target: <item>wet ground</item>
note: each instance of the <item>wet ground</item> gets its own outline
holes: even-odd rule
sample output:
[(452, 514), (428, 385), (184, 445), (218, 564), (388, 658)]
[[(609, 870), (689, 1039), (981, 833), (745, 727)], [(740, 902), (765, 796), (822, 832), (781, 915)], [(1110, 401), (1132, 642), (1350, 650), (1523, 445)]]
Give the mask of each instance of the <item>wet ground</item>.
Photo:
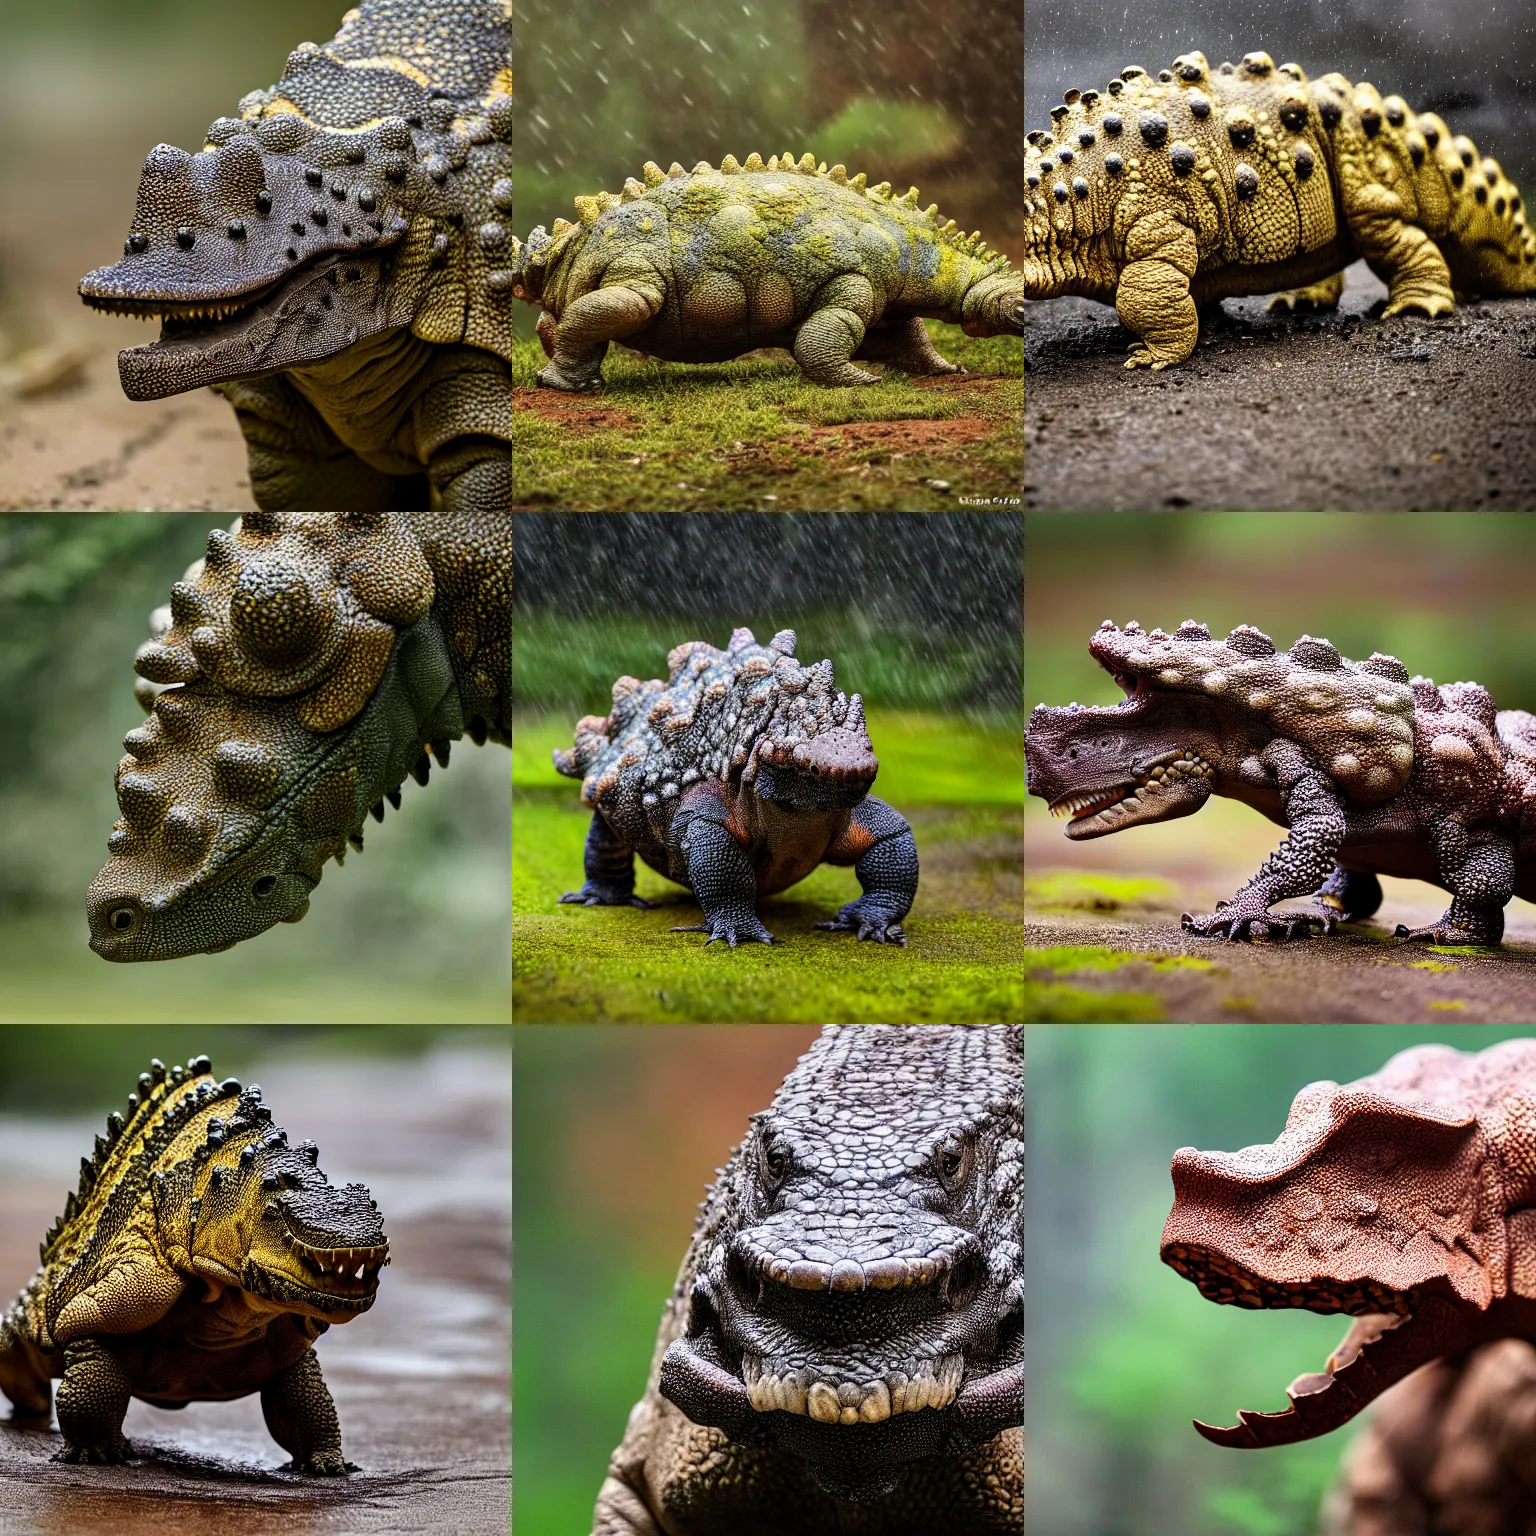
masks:
[(1236, 509), (1529, 509), (1536, 500), (1536, 297), (1506, 298), (1462, 304), (1451, 318), (1375, 318), (1387, 290), (1360, 262), (1349, 269), (1344, 300), (1335, 314), (1268, 314), (1264, 298), (1227, 300), (1190, 361), (1157, 374), (1122, 367), (1131, 338), (1109, 306), (1070, 297), (1030, 306), (1026, 335), (1026, 507), (1045, 510)]
[(1536, 1023), (1536, 906), (1516, 899), (1506, 908), (1504, 945), (1492, 951), (1397, 943), (1394, 928), (1429, 923), (1443, 912), (1450, 898), (1425, 882), (1383, 878), (1383, 905), (1370, 922), (1350, 925), (1331, 936), (1286, 942), (1226, 942), (1194, 938), (1180, 929), (1181, 912), (1209, 912), (1250, 877), (1285, 833), (1233, 802), (1217, 802), (1192, 818), (1071, 845), (1038, 801), (1031, 801), (1025, 819), (1025, 1003), (1028, 1022), (1189, 1022)]
[[(509, 1520), (510, 1061), (505, 1047), (470, 1044), (405, 1062), (274, 1059), (256, 1075), (280, 1125), (321, 1145), (322, 1165), (333, 1182), (366, 1181), (384, 1214), (393, 1257), (372, 1311), (323, 1337), (317, 1351), (341, 1419), (345, 1453), (360, 1469), (345, 1479), (315, 1479), (276, 1470), (286, 1458), (265, 1431), (258, 1398), (194, 1405), (175, 1413), (133, 1403), (125, 1427), (138, 1464), (114, 1468), (55, 1464), (60, 1435), (0, 1425), (0, 1536), (157, 1536), (281, 1530), (285, 1536), (424, 1532), (503, 1536)], [(36, 1267), (38, 1240), (60, 1208), (68, 1176), (100, 1124), (96, 1117), (65, 1121), (0, 1117), (0, 1277), (9, 1296)]]

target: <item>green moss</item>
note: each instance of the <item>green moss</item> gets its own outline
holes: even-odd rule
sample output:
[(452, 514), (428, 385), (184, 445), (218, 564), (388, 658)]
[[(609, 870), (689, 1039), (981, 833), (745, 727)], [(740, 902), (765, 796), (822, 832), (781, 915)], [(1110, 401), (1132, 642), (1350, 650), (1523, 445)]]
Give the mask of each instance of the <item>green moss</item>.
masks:
[[(517, 480), (521, 506), (582, 510), (708, 510), (755, 509), (942, 510), (970, 504), (1017, 506), (1022, 475), (1022, 342), (1014, 337), (971, 338), (954, 326), (929, 322), (942, 355), (970, 370), (970, 377), (917, 381), (893, 369), (875, 386), (831, 389), (808, 382), (794, 362), (778, 352), (717, 365), (671, 364), (611, 351), (604, 365), (604, 387), (597, 396), (524, 396), (515, 412)], [(526, 341), (514, 350), (514, 385), (530, 391), (545, 356), (536, 341)]]
[(1446, 1011), (1464, 1011), (1467, 1006), (1465, 1002), (1457, 1000), (1446, 1000), (1444, 1001), (1431, 1001), (1428, 1005), (1431, 1010)]
[(1162, 1022), (1166, 1017), (1160, 999), (1153, 994), (1126, 992), (1096, 992), (1061, 984), (1030, 981), (1024, 985), (1025, 1020), (1032, 1023), (1091, 1023)]
[(1427, 953), (1442, 954), (1463, 958), (1471, 956), (1494, 956), (1502, 953), (1499, 946), (1462, 945), (1445, 946), (1431, 944), (1426, 946)]
[(1411, 962), (1411, 967), (1434, 973), (1452, 972), (1459, 971), (1461, 967), (1439, 961), (1423, 960)]
[(1087, 971), (1113, 971), (1135, 964), (1146, 964), (1155, 971), (1209, 971), (1217, 968), (1214, 962), (1198, 957), (1183, 955), (1156, 955), (1138, 952), (1118, 951), (1098, 946), (1055, 946), (1048, 948), (1031, 948), (1024, 952), (1026, 968), (1032, 972), (1047, 972), (1057, 975), (1077, 974)]
[(1110, 912), (1128, 906), (1152, 905), (1174, 899), (1176, 893), (1173, 884), (1160, 878), (1065, 871), (1053, 871), (1046, 874), (1026, 877), (1026, 898), (1038, 906)]
[[(909, 948), (880, 946), (814, 928), (860, 892), (854, 870), (822, 865), (789, 891), (760, 903), (759, 914), (778, 942), (773, 945), (705, 946), (701, 934), (672, 934), (671, 927), (701, 920), (692, 895), (637, 861), (636, 891), (663, 904), (656, 910), (561, 905), (559, 895), (579, 886), (588, 816), (580, 807), (577, 786), (548, 768), (547, 746), (569, 740), (570, 721), (519, 713), (514, 726), (513, 910), (514, 1018), (518, 1023), (741, 1021), (1001, 1022), (1023, 1017), (1020, 790), (1010, 802), (991, 781), (1006, 769), (1019, 783), (1018, 730), (914, 712), (872, 716), (870, 726), (881, 753), (880, 787), (912, 822), (923, 867), (917, 902), (906, 924)], [(951, 758), (971, 764), (969, 780), (931, 748), (936, 739), (951, 742)], [(967, 753), (953, 753), (957, 729), (967, 735)]]

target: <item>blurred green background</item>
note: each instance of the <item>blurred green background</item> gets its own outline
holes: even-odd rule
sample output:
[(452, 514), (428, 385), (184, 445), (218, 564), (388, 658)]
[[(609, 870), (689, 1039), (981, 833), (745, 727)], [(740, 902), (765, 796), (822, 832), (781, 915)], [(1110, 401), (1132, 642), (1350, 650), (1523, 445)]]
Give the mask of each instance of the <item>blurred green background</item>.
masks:
[(209, 530), (229, 522), (210, 514), (9, 515), (0, 519), (0, 736), (7, 744), (0, 766), (0, 1021), (277, 1020), (364, 1022), (494, 1022), (508, 1019), (508, 762), (501, 748), (464, 745), (427, 789), (407, 782), (402, 810), (368, 832), (366, 853), (330, 865), (304, 922), (279, 926), (225, 953), (152, 964), (110, 965), (89, 950), (84, 905), (85, 888), (106, 857), (105, 839), (117, 815), (113, 777), (123, 734), (145, 718), (132, 693), (134, 652), (146, 637), (148, 616), (204, 548)]
[[(519, 1022), (796, 1021), (993, 1022), (1019, 1017), (1021, 726), (1019, 713), (1021, 518), (989, 514), (522, 514), (515, 548), (513, 838), (514, 1017)], [(589, 813), (580, 806), (578, 782), (555, 773), (550, 751), (569, 746), (578, 717), (607, 709), (617, 676), (664, 676), (666, 653), (687, 638), (724, 646), (736, 625), (748, 625), (764, 645), (778, 628), (795, 628), (803, 663), (831, 656), (840, 688), (863, 695), (880, 770), (874, 789), (913, 824), (922, 873), (905, 951), (812, 930), (860, 890), (852, 868), (824, 866), (759, 909), (780, 944), (736, 949), (667, 931), (698, 918), (687, 892), (636, 862), (640, 894), (673, 903), (659, 911), (559, 905), (559, 894), (579, 887)]]
[(1030, 1115), (1027, 1140), (1029, 1532), (1038, 1536), (1309, 1536), (1352, 1429), (1282, 1449), (1240, 1453), (1198, 1437), (1189, 1420), (1231, 1425), (1239, 1408), (1278, 1412), (1294, 1376), (1319, 1369), (1349, 1324), (1339, 1317), (1215, 1306), (1158, 1259), (1160, 1230), (1173, 1200), (1168, 1168), (1178, 1146), (1228, 1151), (1278, 1137), (1294, 1094), (1319, 1078), (1346, 1082), (1377, 1070), (1398, 1050), (1432, 1041), (1474, 1051), (1522, 1033), (1506, 1027), (1298, 1026), (1047, 1026), (1032, 1026), (1027, 1039)]
[(911, 182), (968, 230), (980, 227), (991, 245), (1017, 259), (1021, 243), (1023, 8), (973, 0), (699, 0), (608, 0), (575, 8), (555, 0), (523, 0), (515, 24), (517, 112), (517, 225), (520, 232), (571, 215), (573, 195), (618, 188), (647, 161), (718, 164), (723, 156), (806, 152), (903, 189)]
[(815, 1030), (793, 1027), (658, 1027), (640, 1030), (599, 1026), (581, 1029), (531, 1027), (514, 1029), (514, 1528), (531, 1536), (586, 1536), (610, 1454), (622, 1438), (629, 1410), (643, 1394), (656, 1332), (708, 1183), (746, 1133), (748, 1116), (768, 1105), (786, 1073), (815, 1037)]

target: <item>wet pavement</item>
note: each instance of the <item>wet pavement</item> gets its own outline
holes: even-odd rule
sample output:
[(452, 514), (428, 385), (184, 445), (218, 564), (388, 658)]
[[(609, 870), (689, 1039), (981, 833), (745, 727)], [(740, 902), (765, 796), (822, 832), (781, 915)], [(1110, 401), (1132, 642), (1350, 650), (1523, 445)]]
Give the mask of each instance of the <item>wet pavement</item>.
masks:
[[(411, 1060), (300, 1060), (299, 1050), (267, 1060), (249, 1079), (260, 1082), (277, 1124), (320, 1145), (322, 1166), (333, 1183), (365, 1182), (383, 1211), (393, 1257), (371, 1312), (325, 1334), (316, 1348), (341, 1421), (345, 1454), (360, 1469), (345, 1479), (318, 1479), (276, 1470), (287, 1459), (265, 1430), (258, 1397), (168, 1411), (133, 1402), (124, 1428), (138, 1460), (130, 1467), (81, 1467), (53, 1463), (61, 1436), (0, 1422), (0, 1536), (166, 1536), (170, 1533), (279, 1532), (292, 1536), (433, 1532), (464, 1536), (501, 1536), (509, 1525), (510, 1059), (505, 1045), (469, 1042)], [(37, 1243), (60, 1207), (68, 1178), (109, 1107), (100, 1116), (55, 1120), (0, 1117), (0, 1286), (7, 1302), (37, 1265)]]

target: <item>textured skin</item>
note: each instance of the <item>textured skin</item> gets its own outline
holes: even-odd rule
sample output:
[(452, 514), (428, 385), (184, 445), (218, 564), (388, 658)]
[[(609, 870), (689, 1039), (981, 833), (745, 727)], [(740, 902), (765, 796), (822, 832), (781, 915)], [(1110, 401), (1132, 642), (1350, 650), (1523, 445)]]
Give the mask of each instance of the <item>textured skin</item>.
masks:
[(1296, 64), (1276, 65), (1261, 51), (1212, 71), (1204, 55), (1193, 51), (1154, 79), (1138, 68), (1126, 69), (1105, 93), (1071, 90), (1052, 112), (1053, 130), (1027, 135), (1025, 289), (1031, 300), (1074, 294), (1114, 304), (1123, 323), (1139, 337), (1126, 366), (1162, 369), (1189, 358), (1199, 337), (1198, 307), (1227, 297), (1295, 289), (1280, 302), (1332, 308), (1341, 296), (1343, 267), (1362, 256), (1390, 289), (1386, 315), (1412, 310), (1434, 317), (1452, 313), (1456, 295), (1536, 292), (1536, 232), (1529, 226), (1518, 189), (1466, 137), (1453, 137), (1442, 119), (1333, 72), (1312, 82)]
[(311, 1345), (332, 1324), (346, 1322), (371, 1308), (389, 1251), (378, 1211), (364, 1186), (331, 1187), (311, 1142), (290, 1149), (256, 1088), (214, 1079), (207, 1056), (180, 1068), (153, 1062), (122, 1114), (112, 1113), (90, 1159), (82, 1159), (79, 1187), (41, 1245), (42, 1266), (0, 1322), (0, 1386), (19, 1421), (48, 1422), (51, 1378), (61, 1378), (56, 1409), (65, 1444), (56, 1461), (121, 1464), (131, 1455), (121, 1427), (131, 1397), (169, 1408), (260, 1393), (268, 1429), (293, 1459), (289, 1470), (331, 1475), (347, 1473), (337, 1416)]
[(511, 506), (511, 0), (363, 0), (327, 46), (300, 45), (279, 84), (243, 98), (239, 117), (217, 119), (197, 156), (160, 144), (146, 159), (133, 226), (121, 262), (86, 275), (79, 292), (95, 308), (164, 320), (161, 341), (120, 354), (121, 382), (130, 399), (149, 400), (212, 384), (232, 401), (246, 437), (255, 498), (261, 509), (509, 511)]
[[(1451, 892), (1454, 902), (1437, 922), (1396, 935), (1443, 944), (1498, 944), (1503, 932), (1503, 908), (1512, 895), (1536, 897), (1536, 717), (1522, 710), (1498, 711), (1487, 690), (1472, 682), (1437, 686), (1381, 652), (1358, 664), (1342, 657), (1329, 642), (1304, 636), (1286, 653), (1250, 625), (1214, 642), (1205, 626), (1188, 620), (1172, 635), (1104, 622), (1089, 650), (1126, 690), (1127, 700), (1111, 708), (1035, 708), (1025, 737), (1030, 792), (1048, 800), (1055, 814), (1072, 813), (1067, 836), (1088, 839), (1140, 824), (1194, 814), (1212, 793), (1239, 798), (1289, 830), (1289, 836), (1250, 882), (1213, 914), (1183, 917), (1185, 929), (1200, 936), (1288, 938), (1372, 915), (1381, 901), (1379, 874), (1426, 880)], [(1305, 906), (1270, 915), (1273, 903), (1307, 897)]]
[(107, 841), (111, 857), (86, 897), (94, 950), (108, 960), (150, 960), (225, 949), (282, 921), (299, 921), (328, 858), (343, 861), (348, 844), (361, 850), (367, 815), (383, 820), (385, 799), (397, 807), (406, 774), (426, 784), (432, 758), (445, 767), (453, 739), (510, 743), (510, 525), (497, 514), (261, 513), (209, 535), (207, 555), (177, 584), (134, 663), (149, 721), (127, 734), (115, 782), (121, 816)]
[(634, 893), (633, 855), (695, 893), (705, 920), (693, 929), (734, 946), (740, 941), (773, 942), (755, 911), (756, 899), (794, 885), (820, 863), (853, 865), (864, 893), (819, 927), (905, 946), (901, 920), (911, 908), (918, 884), (918, 857), (911, 830), (898, 812), (868, 792), (879, 766), (865, 728), (862, 698), (837, 691), (830, 659), (806, 669), (794, 658), (795, 633), (785, 630), (761, 647), (749, 629), (738, 628), (725, 652), (699, 640), (679, 645), (668, 654), (668, 682), (622, 677), (612, 687), (612, 714), (578, 721), (574, 749), (553, 754), (557, 771), (582, 780), (582, 804), (594, 812), (585, 850), (585, 885), (560, 900), (588, 905), (650, 905)]
[(1502, 1338), (1536, 1338), (1536, 1040), (1513, 1040), (1474, 1054), (1439, 1046), (1416, 1047), (1392, 1057), (1380, 1072), (1347, 1085), (1319, 1081), (1300, 1090), (1279, 1139), (1229, 1154), (1180, 1149), (1172, 1161), (1175, 1201), (1162, 1237), (1162, 1259), (1219, 1303), (1348, 1313), (1356, 1320), (1323, 1372), (1297, 1378), (1288, 1389), (1291, 1406), (1279, 1414), (1243, 1412), (1235, 1428), (1198, 1427), (1207, 1440), (1241, 1449), (1286, 1444), (1330, 1432), (1415, 1369), (1446, 1356), (1459, 1371), (1461, 1353)]
[(634, 1410), (597, 1503), (592, 1536), (977, 1536), (1016, 1536), (1023, 1525), (1023, 1031), (1019, 1026), (830, 1026), (793, 1071), (710, 1190), (661, 1326), (646, 1394)]
[(515, 251), (516, 294), (543, 308), (538, 329), (550, 361), (537, 377), (539, 385), (566, 390), (595, 389), (610, 340), (672, 362), (718, 362), (764, 346), (788, 348), (812, 381), (837, 387), (878, 381), (852, 359), (880, 360), (913, 374), (959, 372), (935, 351), (921, 318), (959, 322), (970, 335), (1022, 334), (1024, 284), (1006, 260), (938, 216), (936, 204), (919, 210), (917, 189), (893, 199), (889, 183), (867, 188), (865, 176), (786, 154), (765, 162), (755, 153), (743, 164), (727, 156), (718, 170), (701, 161), (690, 173), (675, 163), (667, 173), (650, 162), (622, 191), (576, 198), (579, 222), (556, 221), (553, 236), (538, 226)]
[(1456, 1360), (1438, 1359), (1386, 1392), (1346, 1452), (1344, 1473), (1325, 1504), (1323, 1536), (1530, 1536), (1536, 1523), (1536, 1348), (1523, 1339), (1504, 1339)]

